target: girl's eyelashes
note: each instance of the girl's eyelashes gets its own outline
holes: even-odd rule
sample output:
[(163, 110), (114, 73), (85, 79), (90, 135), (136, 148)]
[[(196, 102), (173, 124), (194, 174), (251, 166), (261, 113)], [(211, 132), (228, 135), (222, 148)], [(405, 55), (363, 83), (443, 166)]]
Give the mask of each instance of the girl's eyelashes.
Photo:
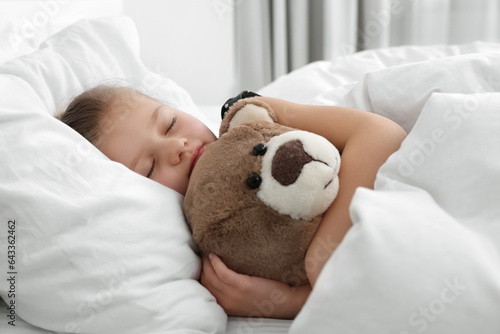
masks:
[(173, 117), (171, 122), (165, 133), (166, 134), (171, 130), (176, 123), (177, 121), (177, 117)]
[[(154, 157), (152, 162), (151, 167), (146, 177), (149, 178), (151, 177), (156, 167), (157, 163), (157, 159), (158, 158)], [(177, 117), (176, 116), (172, 118), (172, 120), (167, 129), (165, 132), (165, 135), (174, 127), (177, 121)]]
[(150, 178), (153, 173), (156, 166), (157, 158), (155, 157), (152, 162), (152, 164), (150, 170), (147, 175), (147, 176), (145, 177)]

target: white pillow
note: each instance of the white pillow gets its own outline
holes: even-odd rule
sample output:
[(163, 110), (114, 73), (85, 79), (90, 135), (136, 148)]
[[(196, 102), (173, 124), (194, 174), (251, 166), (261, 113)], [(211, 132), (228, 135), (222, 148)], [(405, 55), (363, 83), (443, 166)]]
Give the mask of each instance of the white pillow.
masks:
[(0, 67), (0, 74), (12, 74), (28, 82), (39, 96), (48, 110), (53, 114), (67, 104), (74, 97), (86, 89), (102, 83), (122, 83), (140, 90), (149, 95), (163, 101), (203, 119), (202, 115), (187, 92), (171, 80), (148, 70), (139, 58), (139, 38), (133, 21), (127, 17), (90, 20), (84, 20), (61, 31), (41, 44), (39, 51), (6, 63)]
[[(500, 332), (498, 317), (500, 310), (500, 206), (500, 154), (498, 149), (500, 116), (500, 93), (466, 94), (443, 94), (434, 93), (426, 103), (418, 120), (400, 149), (389, 158), (379, 171), (374, 191), (362, 188), (357, 190), (351, 204), (350, 210), (353, 226), (325, 266), (307, 303), (293, 325), (291, 333), (313, 332), (318, 333), (440, 333), (482, 333), (495, 334)], [(463, 106), (462, 114), (453, 111), (456, 106)]]
[[(69, 101), (67, 97), (110, 78), (133, 79), (132, 85), (156, 97), (164, 98), (173, 105), (196, 115), (197, 110), (188, 94), (173, 82), (148, 71), (138, 57), (138, 39), (134, 24), (127, 18), (110, 18), (79, 22), (48, 39), (38, 51), (0, 66), (0, 127), (0, 149), (2, 160), (0, 171), (0, 218), (2, 222), (0, 258), (0, 266), (5, 273), (8, 267), (7, 247), (9, 240), (8, 221), (15, 222), (15, 262), (9, 272), (14, 272), (14, 286), (4, 279), (0, 282), (0, 295), (8, 305), (14, 301), (16, 316), (38, 327), (57, 332), (112, 333), (153, 333), (224, 332), (226, 323), (226, 315), (206, 289), (199, 284), (200, 262), (181, 210), (182, 196), (172, 190), (132, 172), (122, 165), (109, 160), (81, 136), (51, 115)], [(8, 293), (14, 287), (16, 297)]]

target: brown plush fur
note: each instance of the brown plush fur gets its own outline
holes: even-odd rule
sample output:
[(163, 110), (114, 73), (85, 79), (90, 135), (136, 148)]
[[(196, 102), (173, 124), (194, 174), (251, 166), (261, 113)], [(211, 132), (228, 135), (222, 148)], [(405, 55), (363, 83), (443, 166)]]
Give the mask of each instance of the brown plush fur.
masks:
[(292, 285), (299, 285), (307, 282), (304, 266), (304, 257), (321, 219), (321, 215), (309, 221), (292, 219), (275, 211), (260, 200), (256, 195), (257, 189), (252, 189), (247, 183), (248, 176), (253, 173), (258, 173), (261, 167), (261, 157), (252, 155), (253, 147), (259, 143), (265, 143), (272, 137), (295, 129), (264, 121), (255, 121), (234, 126), (228, 130), (230, 121), (236, 112), (250, 102), (266, 108), (274, 122), (277, 118), (269, 106), (255, 99), (244, 99), (232, 106), (221, 127), (222, 135), (217, 141), (207, 146), (193, 171), (184, 202), (184, 211), (194, 239), (203, 254), (215, 253), (220, 256), (223, 262), (231, 269), (240, 273), (282, 281)]

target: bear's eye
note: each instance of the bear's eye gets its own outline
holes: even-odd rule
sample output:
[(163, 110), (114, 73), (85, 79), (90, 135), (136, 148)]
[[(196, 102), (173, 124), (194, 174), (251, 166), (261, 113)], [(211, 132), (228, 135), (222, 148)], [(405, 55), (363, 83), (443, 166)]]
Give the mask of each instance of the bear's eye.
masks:
[(262, 156), (266, 153), (267, 149), (266, 145), (262, 143), (258, 143), (260, 144), (256, 144), (253, 149), (253, 152), (252, 152), (254, 156)]
[(260, 185), (262, 181), (262, 179), (260, 175), (254, 173), (249, 176), (247, 182), (250, 187), (254, 189), (259, 188)]

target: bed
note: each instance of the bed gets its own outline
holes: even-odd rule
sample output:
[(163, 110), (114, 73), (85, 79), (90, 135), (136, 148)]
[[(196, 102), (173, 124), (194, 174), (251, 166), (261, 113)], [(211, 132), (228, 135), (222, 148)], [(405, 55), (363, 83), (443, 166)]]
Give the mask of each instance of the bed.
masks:
[(399, 123), (410, 135), (379, 170), (374, 190), (358, 188), (349, 210), (354, 224), (324, 268), (306, 304), (295, 320), (227, 317), (211, 295), (198, 282), (201, 265), (181, 211), (182, 196), (107, 159), (79, 135), (52, 117), (79, 92), (98, 83), (123, 82), (199, 117), (215, 130), (218, 125), (218, 107), (195, 105), (188, 92), (168, 78), (149, 71), (140, 60), (138, 35), (133, 21), (126, 17), (80, 21), (46, 40), (39, 49), (0, 65), (0, 130), (2, 163), (0, 169), (0, 266), (5, 278), (0, 281), (0, 332), (5, 333), (391, 333), (500, 333), (500, 288), (500, 206), (500, 45), (480, 42), (465, 45), (407, 46), (367, 51), (327, 61), (317, 61), (280, 78), (259, 90), (260, 94), (305, 103), (349, 106), (384, 115)]

